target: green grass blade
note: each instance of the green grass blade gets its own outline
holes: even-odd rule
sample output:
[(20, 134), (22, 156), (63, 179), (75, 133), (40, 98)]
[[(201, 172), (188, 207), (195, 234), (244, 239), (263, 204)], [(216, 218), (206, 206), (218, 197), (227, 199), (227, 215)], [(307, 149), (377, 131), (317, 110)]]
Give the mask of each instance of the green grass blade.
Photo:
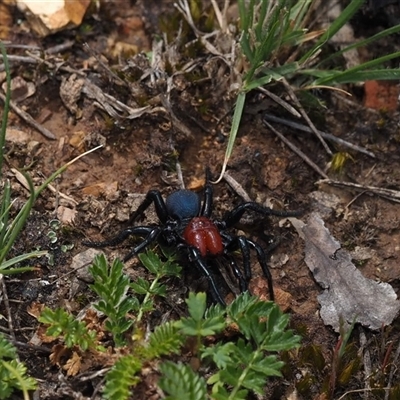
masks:
[(16, 268), (11, 270), (5, 271), (7, 269), (16, 264), (27, 260), (33, 258), (41, 257), (47, 255), (49, 251), (33, 251), (35, 252), (26, 253), (12, 258), (0, 264), (0, 273), (4, 274), (17, 273), (24, 272), (28, 270), (32, 270), (34, 268), (28, 267)]
[(322, 45), (331, 39), (351, 18), (360, 8), (364, 4), (366, 0), (352, 0), (350, 4), (345, 8), (339, 16), (329, 27), (326, 31), (312, 48), (299, 60), (300, 64), (304, 63), (311, 57), (320, 49)]
[(11, 207), (11, 185), (8, 179), (4, 184), (4, 190), (0, 205), (0, 225), (1, 223), (0, 230), (0, 248), (3, 248), (7, 231), (8, 224), (9, 218), (9, 214)]
[(396, 33), (400, 32), (400, 24), (393, 27), (389, 28), (370, 37), (359, 41), (335, 53), (321, 61), (316, 67), (319, 68), (328, 61), (334, 59), (351, 50), (367, 46), (368, 44), (376, 42), (378, 40)]
[(68, 168), (72, 164), (84, 156), (102, 147), (102, 144), (78, 156), (61, 167), (48, 178), (44, 182), (39, 188), (35, 189), (31, 178), (25, 172), (21, 172), (24, 176), (29, 187), (30, 195), (27, 201), (17, 215), (11, 225), (7, 228), (7, 232), (4, 237), (5, 246), (0, 249), (0, 264), (1, 266), (20, 232), (24, 226), (27, 219), (28, 218), (35, 201), (40, 194), (48, 185)]
[[(400, 57), (400, 52), (396, 52), (361, 64), (347, 70), (338, 72), (333, 72), (330, 76), (328, 75), (324, 78), (317, 79), (313, 84), (316, 85), (332, 85), (340, 83), (349, 82), (358, 82), (361, 80), (355, 80), (355, 78), (361, 70), (365, 73), (364, 76), (368, 76), (368, 69), (376, 67), (381, 65), (385, 62), (391, 60), (391, 59)], [(386, 75), (390, 76), (394, 76), (394, 78), (387, 78), (390, 79), (395, 79), (396, 74), (392, 73), (397, 70), (392, 70), (392, 72)], [(366, 80), (373, 79), (371, 70), (371, 78), (365, 78)], [(382, 75), (385, 70), (382, 68)]]
[(256, 37), (258, 40), (263, 37), (264, 29), (265, 31), (264, 25), (264, 21), (266, 17), (268, 6), (269, 5), (268, 1), (261, 1), (261, 6), (258, 13), (258, 21), (256, 26), (255, 27), (255, 33)]
[(314, 1), (315, 0), (302, 0), (304, 1), (299, 1), (290, 8), (290, 19), (292, 23), (292, 28), (294, 31), (303, 29), (304, 27), (304, 22), (306, 14), (308, 13)]
[(7, 255), (14, 243), (16, 239), (23, 227), (29, 215), (34, 203), (35, 197), (35, 191), (32, 180), (26, 172), (21, 172), (24, 176), (26, 180), (29, 187), (30, 195), (27, 201), (17, 215), (14, 220), (8, 228), (6, 233), (4, 236), (4, 242), (3, 247), (0, 251), (0, 265), (2, 265)]
[(337, 76), (331, 81), (327, 84), (323, 84), (323, 86), (329, 85), (329, 86), (333, 85), (349, 83), (357, 83), (366, 81), (371, 80), (400, 80), (400, 69), (377, 69), (379, 70), (357, 71), (352, 74), (344, 74)]
[(7, 126), (9, 109), (9, 105), (11, 97), (11, 77), (7, 55), (6, 50), (1, 40), (0, 43), (0, 49), (2, 54), (4, 67), (6, 74), (6, 93), (4, 106), (3, 111), (2, 121), (0, 131), (0, 181), (2, 177), (2, 170), (4, 155), (3, 151), (5, 143), (5, 139)]
[(235, 107), (235, 109), (230, 133), (227, 148), (225, 154), (224, 160), (221, 173), (216, 183), (220, 181), (225, 173), (226, 167), (232, 153), (234, 145), (239, 128), (240, 123), (244, 108), (246, 96), (246, 92), (242, 91), (243, 92), (239, 92)]

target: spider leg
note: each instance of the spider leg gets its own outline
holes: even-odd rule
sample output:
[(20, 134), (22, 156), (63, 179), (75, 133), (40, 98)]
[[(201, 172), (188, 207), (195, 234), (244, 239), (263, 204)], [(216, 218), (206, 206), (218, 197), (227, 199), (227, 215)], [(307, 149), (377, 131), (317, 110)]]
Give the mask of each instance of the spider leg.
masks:
[(232, 255), (229, 255), (228, 258), (231, 269), (239, 282), (240, 290), (242, 293), (248, 290), (248, 284), (247, 279), (245, 279), (235, 259)]
[(162, 230), (158, 227), (139, 227), (142, 228), (148, 228), (148, 233), (144, 240), (127, 254), (123, 259), (124, 263), (139, 253), (148, 246), (148, 245), (157, 240), (158, 237)]
[(165, 202), (159, 190), (150, 190), (146, 195), (145, 199), (143, 201), (136, 210), (130, 217), (129, 223), (132, 224), (138, 217), (144, 213), (149, 206), (153, 203), (155, 207), (156, 213), (160, 221), (164, 224), (168, 221), (168, 213)]
[(215, 280), (208, 269), (207, 265), (200, 253), (198, 249), (193, 247), (189, 247), (187, 248), (189, 255), (190, 261), (194, 262), (197, 267), (200, 271), (207, 279), (211, 288), (211, 292), (214, 301), (219, 303), (222, 305), (226, 305), (224, 300), (217, 287)]
[(130, 236), (132, 235), (145, 237), (144, 241), (134, 248), (123, 260), (124, 262), (128, 260), (145, 248), (148, 245), (157, 239), (160, 232), (160, 228), (154, 227), (139, 226), (125, 229), (116, 236), (110, 239), (101, 242), (83, 241), (82, 244), (89, 247), (98, 248), (117, 245), (121, 243)]
[(200, 216), (203, 216), (209, 218), (211, 217), (213, 202), (213, 188), (211, 182), (210, 184), (211, 175), (210, 170), (207, 166), (206, 171), (206, 181), (204, 189), (204, 197), (203, 204), (201, 209)]
[[(242, 292), (248, 290), (248, 285), (250, 281), (252, 276), (250, 262), (250, 248), (247, 237), (241, 235), (233, 237), (224, 232), (220, 234), (229, 242), (226, 246), (228, 252), (234, 251), (238, 249), (241, 251), (243, 263), (244, 275), (239, 271), (236, 271), (231, 264), (233, 271), (239, 282), (240, 287)], [(240, 273), (240, 275), (237, 273), (238, 272)]]
[(229, 212), (227, 214), (221, 222), (223, 229), (226, 229), (232, 227), (239, 222), (245, 212), (249, 210), (265, 215), (270, 215), (282, 217), (293, 217), (298, 216), (302, 214), (302, 210), (290, 211), (284, 211), (274, 210), (268, 207), (264, 207), (255, 202), (247, 202), (239, 205)]
[(98, 242), (94, 241), (83, 241), (82, 244), (88, 247), (99, 248), (111, 246), (115, 246), (123, 242), (127, 238), (132, 235), (145, 236), (149, 234), (154, 228), (150, 227), (142, 226), (132, 227), (126, 229), (122, 231), (116, 236), (107, 240)]
[(268, 284), (268, 288), (271, 302), (272, 301), (274, 301), (274, 297), (273, 282), (271, 273), (267, 264), (266, 258), (266, 254), (262, 247), (258, 244), (250, 239), (246, 238), (246, 240), (251, 247), (256, 251), (258, 261), (262, 269), (264, 275), (267, 280)]

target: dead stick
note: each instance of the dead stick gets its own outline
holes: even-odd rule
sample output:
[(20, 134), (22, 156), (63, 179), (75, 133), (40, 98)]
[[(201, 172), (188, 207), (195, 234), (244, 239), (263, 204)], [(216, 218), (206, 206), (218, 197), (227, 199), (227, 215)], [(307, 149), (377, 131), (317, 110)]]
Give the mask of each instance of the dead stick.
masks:
[(13, 320), (12, 315), (13, 315), (11, 311), (6, 286), (3, 275), (2, 277), (1, 275), (1, 284), (0, 282), (3, 300), (5, 307), (7, 315), (8, 326), (9, 330), (9, 334), (14, 341), (16, 341), (16, 336), (15, 336)]
[[(49, 139), (55, 140), (56, 136), (50, 131), (34, 120), (31, 116), (31, 115), (24, 111), (15, 104), (14, 102), (10, 101), (9, 105), (17, 115), (21, 118), (28, 124), (35, 128), (38, 131), (44, 136)], [(4, 96), (1, 92), (0, 95), (0, 99), (5, 103), (6, 99), (5, 94)]]
[[(323, 138), (339, 144), (340, 145), (344, 146), (367, 155), (373, 158), (376, 158), (375, 154), (369, 151), (362, 147), (346, 141), (331, 134), (318, 130), (318, 131)], [(312, 130), (308, 126), (298, 123), (269, 114), (265, 114), (263, 118), (271, 122), (274, 122), (285, 125), (304, 132), (312, 133)]]
[(326, 179), (329, 179), (327, 174), (324, 172), (308, 157), (297, 147), (293, 144), (287, 139), (283, 135), (264, 119), (263, 118), (263, 122), (265, 126), (266, 126), (280, 138), (288, 147), (300, 157), (310, 166), (320, 175)]
[(311, 129), (315, 134), (322, 144), (326, 151), (329, 155), (332, 155), (332, 152), (323, 138), (318, 131), (301, 104), (296, 95), (293, 89), (284, 77), (282, 81), (291, 98), (295, 103), (304, 119), (305, 119)]
[(351, 182), (337, 181), (327, 178), (316, 182), (316, 184), (328, 184), (337, 187), (355, 189), (353, 190), (368, 192), (399, 203), (400, 201), (400, 191), (389, 189), (371, 186), (363, 185)]

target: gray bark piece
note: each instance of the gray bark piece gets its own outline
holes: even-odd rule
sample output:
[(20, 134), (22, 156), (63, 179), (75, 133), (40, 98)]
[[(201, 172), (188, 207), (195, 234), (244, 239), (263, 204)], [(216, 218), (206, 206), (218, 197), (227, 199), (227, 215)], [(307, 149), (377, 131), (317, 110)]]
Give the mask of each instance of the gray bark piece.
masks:
[(320, 314), (326, 325), (330, 325), (338, 332), (341, 324), (349, 326), (354, 321), (373, 330), (379, 330), (382, 326), (390, 324), (399, 313), (400, 303), (391, 285), (365, 278), (351, 261), (351, 255), (340, 247), (340, 243), (332, 237), (318, 213), (312, 213), (309, 219), (307, 225), (302, 228), (305, 238), (305, 261), (317, 282), (326, 290), (317, 298), (321, 306)]

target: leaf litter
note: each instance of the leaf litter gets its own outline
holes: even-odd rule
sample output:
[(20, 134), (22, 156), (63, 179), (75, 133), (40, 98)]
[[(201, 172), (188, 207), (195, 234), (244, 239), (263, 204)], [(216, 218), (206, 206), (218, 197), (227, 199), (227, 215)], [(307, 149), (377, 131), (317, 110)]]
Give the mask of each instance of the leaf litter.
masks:
[(316, 280), (325, 290), (317, 297), (321, 307), (320, 314), (325, 324), (331, 325), (337, 333), (342, 325), (350, 325), (354, 322), (360, 324), (373, 330), (377, 330), (391, 323), (398, 314), (400, 309), (400, 303), (394, 290), (390, 284), (366, 278), (362, 274), (352, 262), (350, 253), (341, 247), (340, 243), (330, 234), (319, 214), (314, 212), (310, 216), (306, 225), (301, 228), (305, 242), (305, 262)]

